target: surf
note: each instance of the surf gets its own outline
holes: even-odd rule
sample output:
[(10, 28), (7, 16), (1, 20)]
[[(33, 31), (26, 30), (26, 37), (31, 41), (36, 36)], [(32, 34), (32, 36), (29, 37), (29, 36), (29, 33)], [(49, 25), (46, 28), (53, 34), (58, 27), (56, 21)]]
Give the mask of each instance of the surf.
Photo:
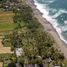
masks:
[[(43, 13), (42, 17), (43, 15), (44, 19), (45, 17), (47, 21), (49, 21), (57, 32), (61, 40), (64, 41), (67, 45), (67, 40), (62, 36), (62, 32), (67, 31), (67, 27), (66, 26), (64, 27), (65, 26), (60, 26), (60, 28), (57, 20), (58, 19), (54, 19), (63, 13), (67, 13), (67, 11), (63, 10), (60, 10), (54, 15), (53, 16), (49, 15), (49, 10), (50, 10), (47, 6), (46, 8), (47, 4), (42, 4), (37, 2), (37, 0), (34, 0), (34, 4), (35, 4), (37, 9), (40, 10), (41, 13)], [(53, 1), (50, 2), (49, 0), (50, 4), (52, 2), (53, 4)], [(56, 9), (52, 10), (55, 11), (56, 11)]]

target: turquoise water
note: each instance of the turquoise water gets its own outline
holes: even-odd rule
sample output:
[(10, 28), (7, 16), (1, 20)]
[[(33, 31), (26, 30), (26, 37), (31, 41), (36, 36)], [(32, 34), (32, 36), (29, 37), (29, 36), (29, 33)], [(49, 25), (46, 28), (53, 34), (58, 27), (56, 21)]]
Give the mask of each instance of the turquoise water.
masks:
[(39, 10), (43, 13), (43, 17), (47, 19), (53, 26), (56, 30), (59, 35), (61, 40), (63, 40), (66, 44), (67, 42), (67, 0), (34, 0), (35, 4)]

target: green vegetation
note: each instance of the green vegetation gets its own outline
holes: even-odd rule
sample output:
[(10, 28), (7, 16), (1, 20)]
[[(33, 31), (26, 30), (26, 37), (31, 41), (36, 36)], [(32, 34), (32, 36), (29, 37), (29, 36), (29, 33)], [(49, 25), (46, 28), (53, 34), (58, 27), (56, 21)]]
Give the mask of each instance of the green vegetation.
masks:
[(0, 62), (3, 62), (3, 66), (5, 67), (9, 66), (8, 65), (11, 61), (16, 62), (16, 58), (14, 54), (10, 54), (8, 53), (6, 54), (0, 54)]
[[(26, 57), (27, 57), (27, 58), (30, 62), (27, 63), (33, 63), (37, 62), (38, 64), (37, 60), (36, 60), (39, 55), (41, 57), (41, 61), (47, 58), (51, 58), (51, 60), (52, 60), (54, 64), (59, 64), (60, 63), (61, 64), (62, 63), (61, 60), (63, 61), (64, 59), (63, 53), (62, 55), (58, 50), (55, 50), (53, 46), (53, 42), (46, 33), (45, 33), (41, 31), (40, 32), (38, 31), (31, 33), (31, 32), (29, 29), (28, 32), (24, 33), (16, 33), (14, 32), (13, 34), (9, 35), (9, 38), (4, 40), (8, 40), (6, 41), (12, 44), (11, 45), (14, 47), (12, 48), (18, 48), (19, 47), (23, 48), (25, 54), (21, 57), (23, 58), (23, 56)], [(33, 58), (35, 57), (36, 59)]]
[(0, 31), (5, 31), (12, 30), (18, 26), (17, 24), (13, 23), (10, 24), (6, 23), (0, 23)]
[[(59, 51), (52, 46), (56, 43), (54, 41), (48, 33), (43, 31), (42, 29), (44, 28), (39, 24), (38, 20), (33, 16), (33, 14), (32, 9), (27, 5), (22, 3), (20, 10), (18, 12), (17, 8), (15, 8), (13, 9), (13, 13), (15, 14), (13, 18), (13, 23), (0, 23), (1, 24), (0, 29), (6, 29), (10, 30), (8, 29), (12, 30), (10, 29), (14, 30), (9, 34), (9, 33), (5, 35), (2, 42), (4, 46), (10, 46), (14, 52), (14, 57), (12, 54), (12, 57), (11, 55), (9, 60), (9, 58), (8, 56), (9, 61), (10, 59), (12, 59), (13, 62), (18, 61), (18, 63), (25, 64), (43, 64), (43, 60), (49, 59), (48, 60), (47, 64), (50, 65), (50, 64), (57, 65), (61, 65), (61, 67), (64, 61), (64, 55)], [(16, 48), (22, 48), (24, 53), (19, 57), (16, 56)], [(6, 54), (5, 57), (7, 57)]]
[(7, 53), (8, 54), (0, 54), (0, 62), (4, 60), (4, 61), (9, 60), (11, 60), (14, 55), (15, 54), (11, 54)]
[(13, 23), (13, 18), (14, 14), (11, 12), (2, 12), (4, 11), (0, 12), (0, 32), (2, 32), (12, 30), (18, 26), (17, 24)]

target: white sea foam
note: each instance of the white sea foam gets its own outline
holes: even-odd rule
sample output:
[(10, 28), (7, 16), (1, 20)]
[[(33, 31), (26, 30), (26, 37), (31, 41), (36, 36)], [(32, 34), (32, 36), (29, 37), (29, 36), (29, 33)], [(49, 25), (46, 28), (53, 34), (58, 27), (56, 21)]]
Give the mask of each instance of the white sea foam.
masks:
[(61, 27), (62, 32), (63, 32), (67, 31), (67, 25)]
[(48, 3), (52, 3), (56, 0), (50, 0), (52, 1), (48, 1)]
[[(44, 2), (48, 3), (52, 3), (56, 0), (50, 0), (52, 1), (48, 0), (47, 0)], [(43, 3), (44, 1), (45, 0), (41, 0)]]
[[(47, 19), (45, 20), (48, 20), (53, 26), (56, 30), (59, 35), (60, 39), (63, 40), (67, 45), (67, 42), (62, 35), (61, 36), (62, 31), (66, 31), (67, 29), (64, 29), (67, 27), (63, 28), (63, 30), (59, 27), (58, 26), (57, 20), (52, 18), (51, 16), (49, 16), (48, 6), (46, 9), (45, 5), (43, 8), (43, 5), (38, 3), (36, 0), (33, 1), (36, 3), (34, 3), (37, 7), (37, 9), (41, 10), (39, 11), (43, 13), (43, 17)], [(56, 17), (62, 13), (67, 13), (67, 11), (63, 10), (60, 10), (54, 17)]]
[(64, 22), (67, 26), (67, 20), (66, 20)]
[(53, 13), (58, 11), (57, 10), (57, 9), (51, 9)]
[(53, 0), (49, 1), (44, 1), (47, 3), (53, 3), (55, 1)]
[(67, 11), (62, 9), (60, 11), (63, 13), (67, 13)]
[(66, 10), (62, 10), (60, 9), (56, 14), (51, 17), (55, 18), (64, 13), (67, 13), (67, 11)]

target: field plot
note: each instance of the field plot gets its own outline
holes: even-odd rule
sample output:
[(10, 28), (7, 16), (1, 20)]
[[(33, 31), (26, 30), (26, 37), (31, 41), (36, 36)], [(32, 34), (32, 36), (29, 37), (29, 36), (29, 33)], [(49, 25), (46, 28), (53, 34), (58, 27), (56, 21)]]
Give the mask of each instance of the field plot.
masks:
[(2, 40), (0, 38), (0, 54), (5, 53), (14, 53), (12, 52), (11, 51), (11, 47), (4, 47), (2, 43)]
[(0, 32), (4, 31), (13, 30), (17, 25), (17, 24), (13, 22), (13, 19), (14, 13), (10, 12), (0, 12)]
[(3, 67), (3, 62), (0, 62), (0, 67)]
[(13, 23), (13, 19), (14, 13), (10, 12), (0, 12), (0, 23)]

